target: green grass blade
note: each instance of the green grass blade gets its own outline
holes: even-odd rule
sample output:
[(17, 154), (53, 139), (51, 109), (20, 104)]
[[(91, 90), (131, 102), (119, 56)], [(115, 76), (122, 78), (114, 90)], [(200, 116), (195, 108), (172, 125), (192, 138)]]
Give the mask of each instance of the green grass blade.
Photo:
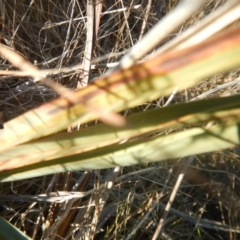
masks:
[(3, 240), (31, 240), (31, 238), (27, 236), (19, 230), (14, 226), (7, 221), (1, 217), (0, 218), (0, 239)]
[(0, 179), (3, 181), (9, 181), (16, 180), (28, 177), (33, 177), (65, 171), (71, 171), (91, 169), (97, 169), (108, 168), (118, 166), (127, 166), (137, 164), (164, 160), (171, 158), (177, 158), (189, 155), (202, 153), (231, 147), (240, 143), (239, 134), (240, 126), (236, 123), (232, 123), (234, 124), (214, 126), (208, 129), (196, 128), (182, 132), (170, 134), (163, 137), (159, 137), (146, 141), (136, 141), (117, 145), (109, 146), (93, 150), (88, 152), (60, 158), (49, 161), (45, 161), (11, 170), (5, 171), (0, 173)]
[(96, 112), (90, 110), (94, 108), (99, 110), (104, 109), (104, 111), (119, 111), (145, 102), (159, 97), (163, 95), (168, 94), (176, 88), (182, 89), (193, 85), (203, 78), (214, 74), (220, 71), (230, 70), (240, 65), (240, 35), (238, 34), (240, 27), (226, 32), (218, 37), (188, 49), (176, 52), (169, 52), (165, 54), (154, 58), (125, 70), (114, 72), (111, 76), (100, 79), (94, 84), (84, 89), (72, 93), (71, 99), (75, 99), (73, 104), (67, 97), (57, 99), (24, 114), (6, 123), (5, 128), (0, 134), (0, 140), (2, 144), (2, 149), (11, 147), (40, 137), (49, 135), (66, 128), (71, 124), (77, 121), (86, 122), (97, 117)]
[(5, 151), (2, 151), (0, 157), (0, 171), (4, 171), (7, 169), (17, 168), (23, 166), (63, 156), (71, 155), (92, 150), (109, 145), (115, 144), (121, 141), (146, 134), (157, 132), (180, 127), (203, 124), (209, 121), (227, 122), (228, 121), (239, 121), (240, 100), (238, 96), (232, 96), (219, 99), (210, 99), (174, 105), (164, 108), (156, 109), (136, 114), (128, 117), (127, 120), (131, 127), (127, 128), (118, 128), (104, 124), (100, 124), (95, 126), (83, 129), (81, 131), (72, 133), (61, 133), (20, 145), (14, 147)]

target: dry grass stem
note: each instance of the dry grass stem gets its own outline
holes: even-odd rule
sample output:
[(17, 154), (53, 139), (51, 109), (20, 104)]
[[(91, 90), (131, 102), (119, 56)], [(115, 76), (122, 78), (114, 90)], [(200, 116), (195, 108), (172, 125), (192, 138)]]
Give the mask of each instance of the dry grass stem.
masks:
[[(5, 129), (0, 131), (3, 137), (8, 128), (11, 120), (60, 96), (74, 104), (79, 102), (76, 89), (84, 87), (86, 91), (96, 84), (95, 79), (107, 75), (120, 68), (127, 68), (136, 63), (143, 62), (159, 54), (193, 47), (200, 42), (211, 40), (225, 29), (239, 25), (240, 4), (238, 0), (200, 0), (196, 1), (190, 0), (118, 0), (108, 1), (104, 0), (42, 1), (30, 1), (2, 0), (0, 4), (0, 110)], [(55, 240), (86, 239), (161, 239), (192, 239), (235, 240), (240, 239), (240, 193), (240, 152), (238, 147), (192, 156), (184, 163), (178, 159), (104, 170), (66, 172), (18, 181), (1, 183), (0, 208), (1, 216), (33, 239), (51, 239)], [(234, 71), (222, 72), (200, 82), (195, 86), (180, 91), (176, 89), (170, 95), (129, 108), (123, 113), (114, 113), (84, 101), (87, 113), (95, 115), (101, 120), (118, 127), (127, 126), (125, 116), (171, 105), (209, 98), (240, 95), (240, 71), (237, 67)], [(113, 135), (111, 145), (120, 146), (137, 141), (151, 140), (159, 136), (165, 136), (181, 130), (187, 133), (189, 126), (166, 128), (158, 132), (151, 132), (144, 136), (134, 135), (127, 137)], [(90, 122), (79, 123), (74, 134), (82, 134), (84, 141), (74, 150), (78, 153), (84, 149), (86, 156), (93, 147), (83, 148), (86, 142), (96, 145), (99, 151), (105, 151), (106, 141), (101, 135), (99, 143), (95, 140), (92, 132), (87, 137), (84, 131), (91, 130), (91, 126), (98, 126), (98, 119)], [(30, 137), (30, 133), (18, 138), (14, 136), (12, 145), (8, 146), (12, 151), (15, 143), (20, 144), (15, 148), (22, 154), (14, 165), (22, 166), (29, 157), (22, 143)], [(204, 122), (205, 128), (219, 123), (215, 121)], [(17, 125), (10, 127), (18, 133), (22, 133)], [(68, 137), (70, 133), (66, 131), (57, 135)], [(39, 159), (47, 153), (42, 151), (42, 156), (36, 155)], [(63, 142), (58, 139), (57, 143), (60, 147)], [(64, 119), (58, 119), (60, 125)], [(194, 125), (191, 130), (200, 127)], [(5, 141), (1, 141), (3, 149)]]

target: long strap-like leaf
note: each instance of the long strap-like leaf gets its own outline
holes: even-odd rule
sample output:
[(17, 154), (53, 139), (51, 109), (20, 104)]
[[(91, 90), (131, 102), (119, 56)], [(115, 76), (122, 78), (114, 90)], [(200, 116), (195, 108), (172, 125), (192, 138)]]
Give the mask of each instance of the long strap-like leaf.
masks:
[(82, 153), (110, 145), (136, 137), (140, 137), (145, 134), (162, 131), (179, 127), (182, 127), (203, 124), (208, 121), (216, 121), (220, 123), (223, 123), (231, 121), (239, 121), (240, 100), (239, 96), (233, 96), (217, 99), (211, 99), (174, 105), (164, 108), (160, 108), (140, 113), (127, 117), (128, 122), (130, 127), (126, 128), (120, 128), (111, 126), (104, 124), (100, 124), (71, 133), (60, 133), (23, 144), (11, 148), (1, 152), (0, 157), (0, 172), (14, 168), (17, 168), (35, 163), (52, 159), (57, 158), (61, 156), (74, 155), (78, 153)]
[(100, 109), (104, 111), (119, 111), (156, 98), (164, 94), (168, 94), (176, 88), (180, 89), (191, 86), (201, 79), (217, 72), (231, 69), (240, 65), (240, 26), (220, 35), (216, 38), (203, 43), (192, 48), (176, 52), (170, 52), (125, 70), (114, 72), (111, 76), (100, 79), (90, 86), (86, 88), (72, 93), (71, 99), (75, 99), (72, 103), (67, 96), (52, 101), (22, 115), (6, 123), (5, 128), (0, 134), (1, 149), (7, 148), (34, 139), (51, 134), (65, 128), (76, 121), (85, 122), (96, 118), (96, 111), (90, 111), (91, 108)]
[(171, 134), (167, 136), (152, 139), (145, 141), (138, 141), (100, 148), (93, 151), (55, 159), (51, 161), (44, 161), (18, 168), (7, 170), (0, 173), (0, 181), (9, 181), (45, 175), (65, 171), (70, 171), (96, 169), (108, 168), (118, 166), (127, 166), (137, 164), (164, 160), (171, 158), (177, 158), (189, 155), (202, 153), (231, 147), (240, 143), (240, 126), (236, 123), (231, 123), (233, 124), (216, 126), (207, 129), (197, 128), (182, 132)]

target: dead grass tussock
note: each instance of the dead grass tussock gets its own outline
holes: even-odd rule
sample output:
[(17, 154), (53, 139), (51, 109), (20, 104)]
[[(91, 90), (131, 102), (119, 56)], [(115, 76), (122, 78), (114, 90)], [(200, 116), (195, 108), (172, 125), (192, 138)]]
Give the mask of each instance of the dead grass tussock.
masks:
[[(181, 159), (141, 166), (133, 166), (128, 168), (102, 171), (65, 173), (22, 181), (1, 184), (1, 215), (25, 232), (34, 239), (81, 239), (131, 239), (152, 239), (182, 168), (185, 163), (185, 159)], [(163, 224), (159, 239), (239, 239), (239, 233), (235, 232), (239, 222), (239, 195), (238, 190), (240, 182), (239, 175), (240, 164), (238, 148), (224, 151), (196, 156), (194, 162), (187, 172), (183, 181), (179, 188), (171, 209)], [(53, 1), (49, 0), (39, 1), (23, 1), (1, 1), (0, 6), (1, 17), (0, 22), (0, 42), (18, 51), (41, 69), (69, 67), (82, 61), (84, 57), (86, 34), (86, 1)], [(140, 39), (153, 25), (173, 8), (179, 1), (170, 0), (154, 1), (138, 1), (104, 1), (101, 20), (96, 39), (93, 43), (92, 58), (98, 58), (108, 54), (106, 58), (95, 64), (114, 63)], [(1, 77), (0, 110), (8, 120), (57, 96), (52, 90), (33, 82), (31, 78), (9, 77)], [(173, 97), (172, 103), (178, 102), (189, 101), (225, 83), (231, 82), (237, 79), (240, 71), (222, 73), (202, 82), (193, 88), (185, 90)], [(189, 26), (196, 23), (207, 14), (209, 14), (226, 1), (222, 0), (216, 1), (211, 0), (173, 35), (169, 36), (169, 40)], [(73, 89), (77, 87), (81, 71), (57, 74), (51, 78), (66, 86)], [(220, 96), (239, 93), (238, 83), (218, 90), (203, 97)], [(155, 102), (143, 105), (128, 111), (124, 114), (145, 110), (150, 107), (164, 106), (169, 97), (164, 97)], [(108, 69), (97, 64), (95, 68), (89, 72), (91, 78), (101, 75)], [(6, 70), (14, 70), (13, 66), (1, 58), (0, 68)], [(84, 192), (84, 196), (75, 196), (74, 192)], [(65, 201), (56, 204), (56, 199)], [(59, 198), (60, 191), (64, 194)]]

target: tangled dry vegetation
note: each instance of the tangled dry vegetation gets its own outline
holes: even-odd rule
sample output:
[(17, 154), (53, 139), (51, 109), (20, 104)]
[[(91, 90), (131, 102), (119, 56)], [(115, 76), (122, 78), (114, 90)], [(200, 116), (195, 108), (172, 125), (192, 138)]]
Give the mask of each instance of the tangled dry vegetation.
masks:
[[(1, 184), (1, 215), (34, 239), (153, 239), (154, 234), (158, 234), (158, 226), (163, 225), (158, 239), (239, 239), (240, 235), (238, 229), (240, 217), (239, 192), (240, 161), (238, 148), (196, 156), (179, 188), (168, 216), (166, 218), (164, 210), (176, 185), (186, 159), (174, 159), (165, 162), (128, 167), (123, 169), (64, 173), (27, 180)], [(35, 1), (22, 1), (4, 0), (0, 2), (1, 19), (0, 42), (18, 51), (41, 69), (64, 68), (84, 61), (86, 72), (76, 71), (51, 75), (52, 79), (72, 89), (79, 87), (81, 79), (89, 75), (90, 79), (100, 76), (117, 63), (120, 57), (134, 45), (142, 36), (177, 4), (177, 0), (157, 0), (105, 1), (99, 13), (101, 17), (99, 27), (97, 21), (92, 50), (92, 59), (99, 59), (90, 65), (84, 54), (88, 30), (86, 22), (86, 1), (53, 1), (49, 0)], [(0, 87), (0, 108), (4, 122), (57, 96), (52, 89), (35, 82), (30, 78), (23, 77), (1, 76)], [(239, 70), (220, 74), (203, 81), (193, 88), (181, 92), (174, 96), (172, 103), (190, 101), (197, 98), (238, 94), (239, 90)], [(174, 34), (169, 36), (169, 40), (186, 28), (213, 11), (226, 0), (210, 0), (204, 7), (190, 19)], [(130, 110), (124, 113), (129, 114), (135, 111), (142, 111), (152, 107), (162, 107), (168, 101), (168, 96)], [(75, 194), (85, 192), (85, 198), (66, 200), (64, 192)], [(42, 197), (41, 201), (34, 200), (34, 196), (59, 191), (59, 196)], [(0, 69), (14, 70), (14, 67), (5, 60), (0, 59)], [(112, 189), (107, 188), (111, 184), (115, 185)]]

